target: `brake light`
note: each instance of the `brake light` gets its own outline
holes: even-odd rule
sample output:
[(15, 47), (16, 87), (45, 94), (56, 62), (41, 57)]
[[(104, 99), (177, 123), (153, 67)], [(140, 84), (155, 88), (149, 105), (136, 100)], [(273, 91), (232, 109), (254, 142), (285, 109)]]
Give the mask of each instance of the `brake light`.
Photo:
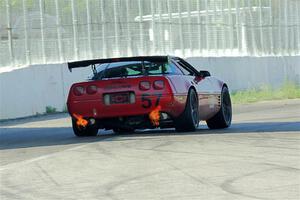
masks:
[(85, 91), (84, 87), (80, 86), (76, 86), (73, 90), (74, 95), (79, 96), (83, 95), (84, 93), (84, 89)]
[(151, 83), (147, 81), (141, 81), (139, 85), (139, 89), (142, 90), (149, 90), (151, 86)]
[(98, 86), (92, 85), (91, 85), (87, 87), (87, 93), (90, 94), (95, 94), (96, 93), (98, 88), (96, 87)]
[(157, 90), (158, 90), (164, 89), (165, 86), (164, 81), (160, 80), (158, 80), (153, 83), (153, 88)]

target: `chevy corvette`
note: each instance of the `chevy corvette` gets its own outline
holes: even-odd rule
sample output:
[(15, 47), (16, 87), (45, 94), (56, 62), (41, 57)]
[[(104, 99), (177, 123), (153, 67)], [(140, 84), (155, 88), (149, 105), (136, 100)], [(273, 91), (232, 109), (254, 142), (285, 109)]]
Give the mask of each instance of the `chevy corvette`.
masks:
[(89, 80), (73, 84), (70, 89), (67, 101), (67, 107), (72, 119), (72, 125), (74, 133), (77, 137), (92, 136), (97, 135), (99, 129), (112, 130), (117, 133), (131, 132), (137, 129), (168, 128), (174, 128), (178, 131), (194, 131), (198, 127), (200, 120), (205, 121), (210, 129), (228, 128), (231, 124), (232, 110), (230, 96), (227, 84), (210, 75), (209, 71), (198, 71), (190, 64), (182, 58), (169, 56), (143, 56), (139, 57), (127, 57), (103, 59), (86, 60), (67, 63), (70, 71), (74, 68), (85, 67), (91, 66), (93, 73)]

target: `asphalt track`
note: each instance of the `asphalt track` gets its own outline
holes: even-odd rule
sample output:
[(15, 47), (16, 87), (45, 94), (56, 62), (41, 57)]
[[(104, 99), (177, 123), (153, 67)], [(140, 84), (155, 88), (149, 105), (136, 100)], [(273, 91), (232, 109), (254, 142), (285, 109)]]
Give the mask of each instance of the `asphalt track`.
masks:
[(266, 102), (240, 106), (235, 106), (233, 123), (231, 128), (224, 130), (208, 130), (204, 123), (196, 132), (186, 133), (177, 133), (173, 130), (148, 130), (126, 135), (115, 135), (110, 132), (105, 132), (93, 138), (77, 138), (73, 136), (69, 118), (64, 114), (10, 121), (0, 123), (0, 199), (66, 199), (109, 199), (116, 200), (120, 199), (141, 200), (169, 199), (176, 200), (189, 199), (207, 199), (211, 200), (226, 199), (230, 200), (241, 199), (250, 199), (283, 200), (300, 199), (300, 100), (294, 100)]

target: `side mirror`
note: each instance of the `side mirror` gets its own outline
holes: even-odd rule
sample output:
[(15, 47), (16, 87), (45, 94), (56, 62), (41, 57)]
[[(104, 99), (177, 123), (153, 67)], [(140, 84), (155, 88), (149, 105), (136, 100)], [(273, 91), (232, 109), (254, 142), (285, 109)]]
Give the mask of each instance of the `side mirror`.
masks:
[(203, 76), (203, 78), (211, 76), (210, 72), (208, 71), (200, 71), (199, 73), (202, 78)]

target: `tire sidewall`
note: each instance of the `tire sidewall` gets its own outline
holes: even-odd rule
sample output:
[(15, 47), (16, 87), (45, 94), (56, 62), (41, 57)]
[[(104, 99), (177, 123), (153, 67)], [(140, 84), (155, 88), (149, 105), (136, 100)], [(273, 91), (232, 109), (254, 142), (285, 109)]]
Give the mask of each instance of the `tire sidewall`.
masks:
[(180, 132), (187, 131), (195, 131), (195, 130), (198, 126), (199, 125), (199, 121), (198, 122), (198, 123), (195, 123), (192, 114), (193, 116), (192, 109), (192, 105), (191, 98), (192, 98), (194, 94), (196, 98), (197, 110), (197, 116), (198, 120), (199, 120), (199, 109), (197, 93), (196, 92), (194, 89), (190, 89), (187, 96), (187, 99), (184, 112), (177, 118), (175, 120), (175, 129)]
[[(188, 105), (189, 103), (189, 111), (190, 109), (189, 113), (195, 129), (199, 126), (199, 103), (198, 99), (197, 94), (194, 89), (191, 89), (189, 93), (189, 100)], [(196, 102), (197, 120), (196, 118), (197, 122), (195, 124), (194, 119), (195, 121), (192, 111), (192, 105), (193, 107), (191, 100), (192, 102), (191, 98), (193, 98), (193, 94), (195, 96), (196, 100), (195, 104)]]
[[(231, 124), (232, 118), (232, 105), (230, 96), (228, 88), (225, 85), (222, 90), (222, 102), (221, 106), (223, 118), (226, 125), (228, 128)], [(224, 113), (227, 111), (224, 108), (224, 98), (226, 98), (225, 94), (226, 95), (228, 95), (227, 97), (229, 101), (230, 109), (229, 108), (229, 113)], [(226, 115), (230, 115), (229, 118), (228, 120), (227, 118), (228, 116)]]

